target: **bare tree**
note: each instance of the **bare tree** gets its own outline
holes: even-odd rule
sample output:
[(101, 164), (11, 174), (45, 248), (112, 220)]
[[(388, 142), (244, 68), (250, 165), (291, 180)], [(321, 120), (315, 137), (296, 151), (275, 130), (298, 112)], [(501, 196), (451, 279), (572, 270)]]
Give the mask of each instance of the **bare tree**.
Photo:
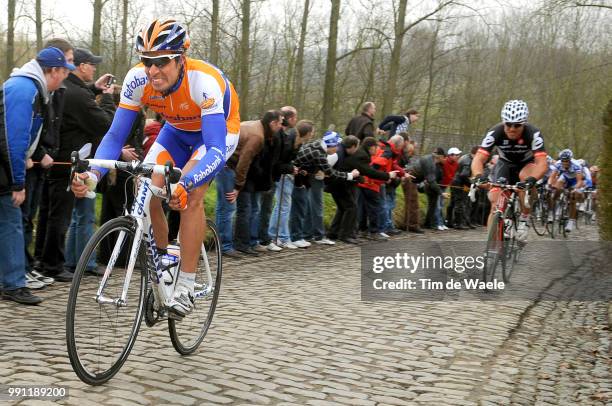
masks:
[[(598, 187), (599, 212), (601, 213), (602, 220), (600, 228), (600, 235), (603, 240), (612, 241), (612, 166), (608, 165), (602, 165), (600, 187)], [(612, 154), (612, 98), (608, 103), (603, 113), (604, 133), (603, 131), (604, 147), (603, 156), (608, 157)]]
[(128, 59), (127, 44), (128, 30), (129, 8), (129, 0), (122, 0), (122, 14), (121, 37), (121, 43), (119, 57), (120, 55), (119, 65), (118, 69), (115, 73), (121, 76), (126, 75), (128, 68)]
[(36, 46), (37, 50), (42, 49), (43, 41), (42, 27), (43, 25), (41, 5), (41, 0), (36, 0), (35, 7), (35, 14), (36, 36)]
[(295, 65), (294, 87), (293, 92), (293, 104), (299, 112), (302, 108), (304, 98), (303, 91), (304, 58), (304, 52), (307, 29), (308, 18), (310, 6), (310, 0), (305, 0), (301, 23), (299, 40)]
[(386, 85), (385, 94), (383, 100), (382, 112), (384, 116), (391, 112), (396, 94), (399, 65), (403, 42), (405, 34), (411, 29), (448, 6), (455, 2), (452, 0), (444, 0), (439, 2), (437, 7), (432, 11), (414, 21), (406, 26), (405, 23), (407, 0), (400, 0), (397, 12), (398, 17), (395, 23), (395, 30), (394, 39), (392, 47), (389, 68), (389, 76)]
[(212, 0), (211, 30), (210, 39), (210, 44), (209, 57), (210, 62), (217, 66), (219, 57), (219, 18), (219, 4), (220, 0)]
[(8, 77), (10, 73), (13, 66), (14, 60), (14, 56), (15, 46), (14, 42), (15, 38), (15, 22), (16, 0), (8, 0), (8, 10), (7, 33), (7, 43), (5, 57), (5, 72), (4, 77)]
[(250, 66), (249, 62), (250, 54), (250, 45), (249, 41), (250, 37), (250, 12), (251, 0), (242, 0), (241, 5), (241, 24), (240, 59), (240, 82), (239, 86), (240, 90), (240, 102), (241, 116), (246, 118), (249, 117), (249, 72)]
[(109, 0), (94, 0), (94, 16), (92, 28), (91, 47), (91, 51), (98, 56), (101, 52), (101, 39), (102, 21), (101, 17), (104, 6)]
[(340, 17), (340, 6), (341, 0), (331, 0), (332, 5), (330, 18), (328, 42), (327, 57), (325, 75), (322, 118), (322, 124), (321, 128), (327, 128), (328, 125), (335, 122), (334, 103), (334, 95), (337, 58), (336, 59), (337, 49), (338, 25)]

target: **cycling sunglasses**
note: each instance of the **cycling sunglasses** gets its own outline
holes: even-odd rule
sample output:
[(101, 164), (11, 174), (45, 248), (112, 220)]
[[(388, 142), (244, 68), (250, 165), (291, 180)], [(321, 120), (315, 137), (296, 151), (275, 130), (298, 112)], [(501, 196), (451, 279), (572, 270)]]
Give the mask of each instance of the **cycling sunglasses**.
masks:
[(520, 128), (525, 124), (523, 123), (510, 123), (506, 122), (503, 124), (509, 128)]
[(158, 68), (161, 68), (165, 66), (172, 60), (182, 55), (180, 54), (170, 54), (166, 55), (154, 57), (144, 56), (140, 56), (140, 60), (144, 65), (145, 67), (149, 68), (154, 65)]

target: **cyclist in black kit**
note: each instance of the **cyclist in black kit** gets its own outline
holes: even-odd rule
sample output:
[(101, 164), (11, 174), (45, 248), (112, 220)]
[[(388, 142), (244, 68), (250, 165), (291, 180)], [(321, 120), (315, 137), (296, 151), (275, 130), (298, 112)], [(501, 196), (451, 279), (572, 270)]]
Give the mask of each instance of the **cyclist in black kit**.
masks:
[[(501, 112), (502, 122), (491, 128), (484, 137), (481, 146), (473, 160), (471, 168), (473, 177), (479, 180), (482, 176), (484, 165), (495, 146), (500, 159), (491, 174), (491, 182), (497, 182), (503, 177), (508, 184), (514, 184), (520, 181), (527, 182), (530, 187), (543, 177), (548, 168), (543, 138), (539, 129), (532, 125), (527, 123), (528, 113), (527, 104), (521, 100), (512, 100), (505, 103)], [(517, 238), (524, 243), (527, 239), (528, 229), (529, 209), (522, 205), (524, 192), (519, 192), (522, 212), (517, 232)], [(491, 215), (495, 208), (495, 204), (500, 192), (500, 188), (492, 188), (489, 192), (488, 196), (491, 203)]]

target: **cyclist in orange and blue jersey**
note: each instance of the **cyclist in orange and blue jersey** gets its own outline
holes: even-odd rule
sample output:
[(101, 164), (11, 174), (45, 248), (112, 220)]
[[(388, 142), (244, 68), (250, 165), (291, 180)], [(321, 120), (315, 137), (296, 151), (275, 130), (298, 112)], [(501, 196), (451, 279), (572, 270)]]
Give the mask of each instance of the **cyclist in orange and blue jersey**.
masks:
[[(240, 123), (238, 97), (232, 84), (218, 68), (204, 61), (188, 58), (186, 54), (190, 44), (189, 36), (185, 28), (175, 20), (155, 20), (140, 31), (136, 39), (136, 49), (141, 61), (127, 73), (121, 92), (121, 100), (110, 129), (104, 137), (95, 155), (95, 159), (117, 159), (140, 108), (146, 106), (163, 116), (166, 121), (144, 161), (148, 163), (165, 164), (168, 160), (183, 170), (183, 175), (179, 182), (170, 202), (171, 209), (181, 210), (181, 224), (179, 234), (181, 245), (181, 268), (173, 299), (168, 305), (176, 313), (184, 315), (192, 310), (195, 272), (204, 235), (204, 195), (211, 181), (234, 151), (238, 143)], [(162, 251), (168, 246), (168, 225), (159, 199), (152, 199), (150, 206), (153, 230), (158, 248)], [(77, 196), (84, 196), (107, 171), (101, 168), (92, 168), (91, 172), (79, 176), (86, 182), (82, 186), (75, 180), (72, 187)], [(152, 184), (163, 187), (164, 179), (162, 175), (152, 175)]]

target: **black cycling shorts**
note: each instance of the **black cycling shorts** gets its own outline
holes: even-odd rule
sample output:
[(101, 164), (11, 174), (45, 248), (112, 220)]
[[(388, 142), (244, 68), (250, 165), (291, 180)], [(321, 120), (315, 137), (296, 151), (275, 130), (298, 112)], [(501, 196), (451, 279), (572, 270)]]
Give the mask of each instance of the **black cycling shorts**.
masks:
[(511, 163), (500, 159), (495, 166), (492, 171), (490, 178), (491, 182), (496, 183), (500, 183), (500, 179), (505, 179), (505, 183), (509, 185), (513, 185), (520, 181), (519, 174), (522, 169), (527, 165), (535, 163), (531, 161), (525, 163), (517, 164)]

